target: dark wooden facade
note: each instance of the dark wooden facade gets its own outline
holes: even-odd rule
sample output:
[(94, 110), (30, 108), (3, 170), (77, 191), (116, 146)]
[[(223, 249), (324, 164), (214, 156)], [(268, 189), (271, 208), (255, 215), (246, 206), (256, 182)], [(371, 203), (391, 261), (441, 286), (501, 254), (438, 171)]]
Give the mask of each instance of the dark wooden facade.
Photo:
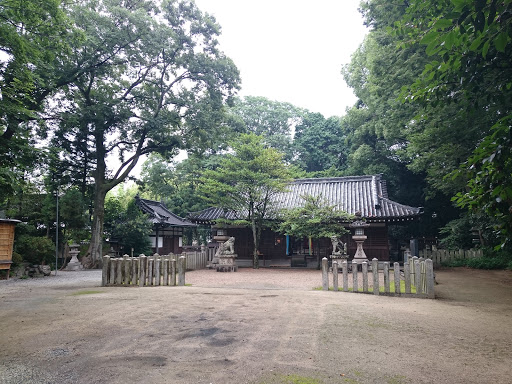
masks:
[[(268, 230), (264, 230), (261, 236), (259, 249), (260, 253), (260, 266), (269, 266), (274, 265), (276, 261), (282, 262), (287, 259), (291, 261), (293, 255), (304, 255), (306, 259), (317, 260), (317, 258), (330, 257), (332, 250), (332, 244), (329, 238), (313, 239), (311, 254), (309, 248), (309, 239), (299, 239), (291, 237), (288, 240), (290, 244), (287, 255), (287, 240), (285, 235), (279, 234)], [(367, 237), (363, 247), (368, 259), (376, 258), (382, 261), (388, 261), (390, 257), (387, 228), (384, 223), (377, 223), (364, 230)], [(227, 231), (229, 236), (235, 237), (235, 251), (238, 255), (239, 260), (252, 260), (253, 256), (253, 242), (252, 233), (249, 228), (228, 228)], [(356, 244), (352, 239), (352, 233), (341, 236), (342, 242), (347, 243), (348, 254), (354, 256), (356, 249)]]
[(136, 203), (143, 212), (148, 215), (148, 219), (153, 223), (153, 232), (150, 236), (150, 240), (152, 245), (151, 249), (153, 254), (156, 253), (163, 255), (171, 253), (180, 254), (183, 250), (183, 245), (182, 243), (184, 230), (198, 227), (197, 225), (190, 222), (169, 211), (163, 203), (151, 200), (143, 199), (137, 196)]

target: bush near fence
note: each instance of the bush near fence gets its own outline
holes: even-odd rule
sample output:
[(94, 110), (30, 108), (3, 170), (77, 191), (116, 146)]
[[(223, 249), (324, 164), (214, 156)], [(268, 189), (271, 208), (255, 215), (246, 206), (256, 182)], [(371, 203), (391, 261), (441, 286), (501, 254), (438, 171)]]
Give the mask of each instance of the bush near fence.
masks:
[[(352, 293), (372, 293), (376, 295), (407, 296), (412, 297), (431, 298), (435, 298), (435, 294), (434, 289), (435, 283), (432, 260), (428, 259), (425, 260), (413, 257), (411, 261), (404, 264), (403, 273), (403, 277), (405, 288), (402, 293), (402, 271), (398, 262), (393, 263), (393, 279), (394, 291), (391, 290), (390, 267), (390, 262), (384, 262), (382, 272), (384, 280), (384, 289), (382, 293), (380, 290), (380, 283), (379, 262), (375, 257), (371, 263), (371, 275), (369, 272), (369, 264), (365, 260), (361, 265), (361, 272), (358, 271), (358, 265), (343, 261), (339, 267), (337, 262), (333, 262), (332, 272), (333, 290), (338, 292), (340, 289), (338, 282), (339, 276), (339, 268), (341, 268), (342, 278), (342, 290), (349, 293), (349, 266), (351, 270), (352, 280)], [(329, 290), (329, 285), (328, 261), (325, 257), (322, 261), (322, 290)], [(359, 290), (359, 273), (361, 273), (363, 281), (362, 290)], [(369, 283), (370, 278), (372, 282), (371, 287)]]
[(438, 250), (434, 251), (430, 250), (419, 250), (419, 258), (430, 259), (433, 261), (434, 267), (439, 267), (443, 264), (452, 262), (456, 260), (460, 260), (478, 258), (483, 256), (483, 252), (482, 249), (476, 249), (464, 250), (461, 249), (457, 250)]

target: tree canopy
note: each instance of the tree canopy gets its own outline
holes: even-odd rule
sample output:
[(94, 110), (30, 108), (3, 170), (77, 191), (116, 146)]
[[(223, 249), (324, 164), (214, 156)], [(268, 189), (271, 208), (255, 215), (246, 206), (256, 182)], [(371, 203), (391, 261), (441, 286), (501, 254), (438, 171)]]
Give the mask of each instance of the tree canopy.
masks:
[(277, 207), (276, 202), (273, 198), (279, 193), (284, 191), (289, 181), (289, 171), (283, 160), (283, 155), (274, 148), (268, 148), (264, 146), (263, 137), (252, 134), (241, 134), (231, 145), (232, 152), (225, 155), (216, 169), (204, 171), (199, 190), (211, 205), (233, 211), (239, 219), (237, 223), (251, 226), (254, 241), (253, 264), (254, 268), (258, 268), (258, 248), (261, 231), (269, 218), (276, 217), (277, 213)]

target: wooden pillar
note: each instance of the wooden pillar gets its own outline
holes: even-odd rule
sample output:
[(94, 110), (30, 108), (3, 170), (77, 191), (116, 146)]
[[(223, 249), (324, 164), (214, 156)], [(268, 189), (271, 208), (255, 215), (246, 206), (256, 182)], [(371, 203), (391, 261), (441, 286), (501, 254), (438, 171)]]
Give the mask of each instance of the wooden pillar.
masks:
[(324, 257), (322, 260), (322, 289), (324, 290), (328, 290), (328, 259)]
[(378, 295), (380, 294), (379, 289), (379, 278), (378, 263), (378, 259), (374, 258), (372, 260), (373, 286), (373, 291), (374, 295)]
[(338, 265), (337, 261), (335, 261), (332, 263), (333, 281), (333, 289), (334, 291), (338, 291)]
[(103, 256), (102, 276), (102, 284), (100, 285), (104, 286), (108, 285), (109, 272), (110, 258), (109, 256)]

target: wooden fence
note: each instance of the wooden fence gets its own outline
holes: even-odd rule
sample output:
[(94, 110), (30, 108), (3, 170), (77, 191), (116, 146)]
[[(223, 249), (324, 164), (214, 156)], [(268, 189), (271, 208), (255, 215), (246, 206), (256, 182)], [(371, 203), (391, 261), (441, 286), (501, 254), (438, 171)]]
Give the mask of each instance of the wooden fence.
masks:
[[(433, 268), (433, 263), (431, 259), (421, 260), (414, 256), (411, 261), (404, 264), (403, 270), (401, 270), (399, 263), (395, 262), (392, 269), (393, 273), (390, 275), (390, 262), (384, 262), (382, 271), (383, 279), (383, 291), (381, 292), (380, 285), (381, 275), (379, 271), (379, 262), (375, 257), (371, 263), (371, 275), (369, 272), (369, 263), (365, 261), (361, 264), (362, 284), (362, 289), (359, 288), (360, 281), (358, 267), (360, 265), (349, 263), (345, 260), (341, 264), (342, 280), (342, 290), (349, 293), (349, 266), (351, 270), (352, 280), (351, 292), (358, 293), (372, 293), (376, 295), (407, 296), (430, 298), (435, 298), (435, 294), (434, 290), (435, 282)], [(329, 290), (328, 259), (323, 257), (322, 262), (322, 290)], [(332, 278), (334, 291), (339, 291), (340, 289), (338, 282), (339, 267), (337, 262), (333, 262), (332, 267)], [(370, 287), (370, 278), (372, 283)], [(393, 282), (390, 280), (391, 275)]]
[(433, 261), (434, 267), (438, 267), (442, 265), (442, 263), (447, 262), (453, 261), (457, 259), (464, 259), (482, 257), (483, 253), (481, 249), (476, 249), (464, 250), (461, 249), (452, 251), (448, 250), (438, 250), (434, 251), (428, 250), (419, 250), (419, 258), (430, 259)]
[(162, 256), (156, 255), (148, 257), (142, 254), (138, 257), (130, 257), (126, 255), (121, 258), (112, 258), (108, 256), (103, 256), (102, 279), (102, 286), (114, 285), (131, 286), (158, 286), (162, 285), (169, 286), (185, 286), (185, 276), (187, 257), (181, 256), (176, 260), (175, 256), (168, 255)]
[(186, 260), (186, 270), (192, 270), (203, 269), (207, 267), (208, 261), (210, 256), (206, 247), (202, 247), (201, 251), (187, 252), (173, 257), (181, 256), (185, 256)]

